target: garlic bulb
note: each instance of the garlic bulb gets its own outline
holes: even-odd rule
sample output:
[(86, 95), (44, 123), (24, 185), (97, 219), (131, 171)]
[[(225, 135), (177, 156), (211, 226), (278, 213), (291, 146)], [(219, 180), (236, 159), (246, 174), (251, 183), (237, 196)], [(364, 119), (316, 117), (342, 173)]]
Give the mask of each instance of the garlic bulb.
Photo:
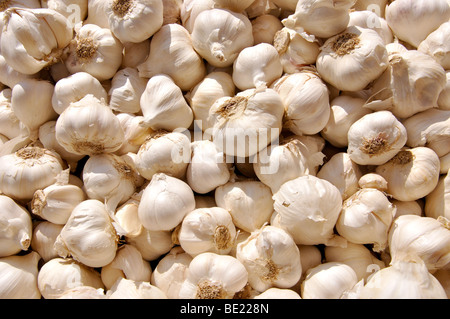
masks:
[(417, 148), (405, 149), (399, 152), (396, 156), (386, 163), (377, 167), (375, 171), (386, 179), (388, 186), (388, 193), (395, 199), (406, 201), (419, 199), (429, 194), (436, 186), (439, 180), (440, 168), (440, 164), (439, 159), (435, 152), (429, 148), (425, 147), (415, 147)]
[(450, 4), (445, 0), (420, 0), (412, 2), (408, 0), (398, 0), (391, 3), (386, 7), (385, 14), (386, 20), (393, 32), (399, 39), (408, 43), (417, 48), (423, 40), (432, 32), (438, 28), (442, 23), (447, 22), (450, 17)]
[(257, 295), (252, 298), (253, 299), (301, 299), (300, 295), (295, 291), (291, 289), (279, 288), (272, 287)]
[(350, 12), (349, 17), (350, 15), (349, 26), (354, 25), (364, 28), (372, 29), (380, 35), (383, 40), (385, 44), (392, 43), (394, 40), (394, 36), (391, 29), (390, 29), (388, 24), (384, 18), (376, 13), (376, 10), (370, 12), (369, 8), (374, 8), (373, 4), (372, 6), (364, 10)]
[(190, 141), (187, 136), (179, 132), (157, 131), (149, 135), (147, 139), (143, 142), (138, 151), (135, 162), (136, 168), (140, 175), (150, 181), (154, 175), (158, 173), (164, 173), (176, 178), (183, 178), (185, 177), (191, 155)]
[(359, 187), (359, 181), (362, 176), (362, 172), (359, 166), (351, 160), (350, 156), (345, 152), (338, 152), (331, 157), (320, 169), (316, 176), (330, 182), (338, 188), (342, 196), (342, 199), (345, 200), (358, 191)]
[(439, 180), (437, 185), (425, 198), (425, 203), (424, 210), (425, 216), (435, 218), (437, 219), (440, 215), (450, 220), (450, 178), (448, 173), (449, 169), (445, 175), (440, 175)]
[(1, 226), (0, 241), (0, 257), (5, 257), (14, 255), (22, 251), (27, 251), (30, 246), (33, 230), (31, 217), (28, 211), (22, 206), (9, 197), (2, 194), (0, 197), (0, 222)]
[(106, 6), (105, 12), (108, 18), (109, 27), (114, 35), (123, 43), (129, 42), (138, 43), (149, 38), (160, 29), (163, 23), (163, 0), (113, 0), (110, 5)]
[(42, 8), (47, 8), (52, 9), (60, 13), (66, 17), (69, 21), (69, 22), (73, 26), (87, 18), (88, 8), (88, 0), (40, 0), (40, 5), (41, 3)]
[(226, 67), (232, 65), (241, 50), (245, 48), (253, 45), (253, 39), (252, 26), (250, 20), (244, 14), (235, 12), (225, 9), (214, 8), (200, 12), (195, 19), (191, 34), (192, 44), (196, 51), (210, 64), (217, 67)]
[(93, 269), (70, 258), (53, 258), (42, 265), (37, 278), (39, 290), (45, 299), (57, 299), (65, 292), (76, 287), (85, 286), (90, 286), (97, 289), (104, 288), (104, 286), (101, 280), (100, 273)]
[(181, 8), (183, 4), (183, 0), (163, 0), (163, 25), (173, 23), (180, 23), (181, 21)]
[(346, 264), (341, 262), (326, 262), (308, 270), (305, 279), (301, 285), (301, 297), (304, 299), (339, 299), (346, 293), (352, 289), (358, 283), (357, 275), (353, 268)]
[(151, 128), (142, 126), (139, 124), (144, 120), (144, 116), (128, 113), (117, 113), (116, 116), (119, 120), (123, 129), (124, 133), (124, 141), (121, 147), (114, 153), (118, 155), (125, 155), (131, 153), (136, 154), (141, 146), (153, 131)]
[(231, 214), (234, 223), (236, 227), (248, 232), (254, 231), (260, 228), (264, 223), (268, 222), (273, 211), (273, 206), (272, 193), (269, 187), (258, 180), (250, 180), (231, 181), (215, 189), (215, 200), (218, 206), (225, 209)]
[(167, 299), (167, 297), (161, 289), (152, 285), (146, 281), (138, 281), (124, 278), (120, 278), (106, 293), (107, 299)]
[(437, 103), (438, 104), (438, 108), (444, 110), (450, 110), (450, 70), (446, 71), (446, 84), (445, 86), (440, 93), (439, 96)]
[(141, 78), (136, 68), (126, 67), (127, 68), (120, 69), (113, 77), (111, 81), (111, 87), (108, 93), (109, 99), (109, 105), (114, 111), (128, 113), (138, 113), (141, 111), (140, 104), (140, 98), (146, 87), (147, 79)]
[(424, 263), (428, 270), (432, 273), (438, 269), (443, 268), (448, 266), (450, 262), (450, 232), (448, 220), (444, 217), (433, 218), (414, 215), (404, 215), (395, 219), (389, 234), (389, 249), (391, 257), (391, 265), (398, 261), (413, 261), (419, 257)]
[(64, 61), (68, 71), (72, 74), (79, 72), (87, 72), (96, 78), (100, 81), (111, 79), (118, 70), (121, 65), (122, 61), (123, 44), (115, 37), (109, 28), (103, 28), (94, 24), (85, 24), (76, 30), (75, 36), (67, 48), (67, 56)]
[(343, 0), (338, 2), (330, 0), (305, 0), (297, 2), (295, 12), (281, 22), (287, 27), (311, 34), (319, 38), (329, 38), (345, 30), (348, 24), (350, 8), (355, 4), (356, 0)]
[(188, 32), (191, 33), (194, 25), (195, 20), (199, 13), (205, 10), (213, 9), (215, 5), (214, 0), (186, 0), (182, 2), (180, 9), (180, 17), (182, 26), (185, 27)]
[(88, 15), (83, 24), (94, 24), (99, 26), (103, 28), (109, 28), (109, 24), (108, 17), (106, 13), (106, 9), (108, 5), (110, 5), (111, 1), (99, 0), (88, 0)]
[(79, 286), (67, 290), (58, 297), (57, 299), (108, 299), (105, 294), (103, 288), (95, 288), (91, 286)]
[(11, 88), (16, 84), (24, 79), (33, 78), (37, 78), (39, 75), (39, 73), (29, 74), (24, 74), (17, 71), (10, 66), (6, 61), (4, 57), (0, 53), (0, 83), (1, 83)]
[(181, 223), (186, 214), (195, 209), (195, 202), (194, 193), (187, 183), (177, 178), (161, 173), (155, 173), (149, 184), (145, 187), (139, 204), (138, 213), (139, 219), (146, 229), (155, 231), (160, 230), (171, 230)]
[(359, 178), (358, 182), (358, 186), (362, 189), (363, 188), (373, 188), (379, 190), (383, 192), (387, 192), (388, 188), (387, 187), (387, 183), (386, 179), (382, 176), (376, 173), (367, 173), (365, 174)]
[(385, 13), (385, 8), (388, 3), (389, 0), (357, 0), (353, 7), (355, 10), (360, 11), (368, 10), (373, 12), (377, 14), (378, 16), (383, 17), (384, 17)]
[(209, 208), (203, 208), (195, 209), (185, 216), (181, 224), (181, 228), (178, 234), (178, 240), (184, 251), (194, 257), (205, 252), (211, 252), (223, 255), (228, 254), (231, 250), (234, 244), (237, 232), (230, 213), (225, 209), (218, 207), (213, 207)]
[(0, 134), (4, 135), (8, 140), (20, 135), (26, 134), (27, 130), (25, 125), (18, 119), (11, 107), (11, 100), (12, 90), (9, 88), (4, 88), (0, 93)]
[(342, 196), (338, 188), (329, 182), (312, 175), (305, 175), (289, 181), (283, 184), (278, 191), (273, 195), (275, 211), (279, 214), (279, 223), (281, 227), (289, 232), (297, 244), (312, 245), (321, 244), (342, 246), (346, 241), (334, 233), (334, 227), (339, 216), (342, 205)]
[[(423, 212), (423, 206), (422, 202), (418, 200), (408, 201), (401, 201), (393, 199), (392, 203), (396, 208), (396, 212), (394, 218), (394, 219), (400, 216), (405, 215), (413, 215), (422, 216)], [(438, 217), (437, 215), (436, 218)]]
[(297, 283), (295, 287), (297, 287), (304, 279), (308, 270), (322, 263), (322, 253), (318, 246), (312, 245), (297, 245), (299, 249), (301, 260), (302, 271), (302, 275), (300, 279)]
[(25, 74), (34, 74), (46, 67), (54, 63), (61, 57), (63, 50), (71, 41), (73, 29), (69, 22), (63, 15), (52, 9), (40, 8), (26, 8), (12, 7), (3, 12), (3, 21), (4, 25), (2, 31), (0, 45), (2, 55), (7, 63), (14, 69), (19, 72)]
[(444, 22), (434, 31), (429, 34), (418, 46), (417, 50), (425, 53), (435, 58), (438, 63), (445, 69), (450, 69), (450, 45), (448, 44), (450, 41), (450, 22)]
[(87, 199), (76, 206), (73, 210), (68, 220), (57, 239), (55, 243), (55, 248), (61, 257), (66, 258), (69, 256), (89, 267), (101, 267), (110, 263), (116, 255), (118, 236), (114, 228), (107, 210), (105, 204), (96, 199)]
[(348, 147), (348, 131), (352, 124), (364, 116), (372, 112), (371, 110), (363, 107), (365, 100), (359, 97), (355, 97), (347, 95), (341, 95), (334, 98), (330, 101), (330, 107), (331, 109), (330, 116), (327, 123), (320, 133), (322, 137), (326, 139), (331, 144), (336, 147)]
[(161, 289), (169, 299), (179, 299), (179, 292), (182, 285), (186, 278), (189, 265), (193, 258), (192, 256), (185, 252), (179, 245), (169, 250), (171, 251), (161, 258), (152, 273), (151, 284)]
[(351, 125), (348, 131), (348, 146), (347, 151), (351, 159), (358, 164), (363, 165), (380, 165), (385, 163), (395, 156), (405, 144), (407, 140), (407, 131), (401, 122), (389, 111), (378, 111), (365, 115)]
[(3, 194), (17, 200), (27, 201), (31, 200), (36, 190), (44, 188), (56, 182), (57, 176), (64, 170), (64, 164), (59, 155), (55, 151), (36, 146), (28, 146), (20, 149), (14, 153), (8, 154), (0, 157), (0, 189)]
[(138, 281), (144, 281), (149, 282), (151, 278), (152, 270), (149, 262), (143, 259), (138, 249), (134, 245), (126, 244), (118, 248), (116, 255), (113, 261), (107, 265), (101, 268), (101, 278), (107, 290), (108, 290), (121, 278)]
[(252, 4), (254, 0), (246, 0), (242, 1), (236, 0), (213, 0), (214, 4), (214, 7), (217, 8), (228, 9), (238, 13), (240, 13), (244, 11)]
[(233, 97), (226, 97), (217, 99), (209, 110), (208, 125), (211, 129), (212, 138), (218, 149), (227, 155), (241, 157), (248, 157), (254, 155), (276, 140), (280, 134), (282, 125), (282, 119), (284, 112), (284, 107), (283, 102), (279, 94), (273, 89), (267, 88), (262, 90), (250, 89), (238, 93)]
[(350, 26), (342, 32), (332, 37), (327, 39), (321, 48), (316, 62), (317, 70), (324, 81), (343, 91), (357, 91), (362, 90), (375, 80), (385, 71), (389, 64), (388, 55), (384, 41), (378, 33), (371, 29), (362, 28), (358, 26)]
[(206, 73), (205, 63), (199, 55), (194, 49), (190, 34), (183, 26), (174, 23), (162, 26), (152, 37), (150, 45), (150, 52), (146, 60), (137, 67), (141, 77), (147, 78), (151, 78), (156, 75), (161, 74), (165, 74), (172, 78), (176, 85), (183, 91), (187, 91), (191, 89), (203, 79)]
[(179, 296), (182, 299), (231, 299), (235, 293), (241, 290), (246, 285), (248, 278), (248, 274), (246, 269), (242, 263), (234, 257), (227, 255), (221, 255), (208, 252), (196, 256), (192, 260), (189, 265), (187, 276), (180, 289)]
[(283, 26), (279, 19), (275, 16), (270, 14), (263, 14), (251, 20), (252, 26), (252, 30), (254, 41), (254, 45), (262, 43), (274, 44), (274, 39), (277, 32), (283, 28)]
[(163, 74), (159, 74), (151, 77), (147, 83), (145, 88), (140, 97), (140, 107), (145, 120), (141, 124), (156, 130), (161, 129), (171, 131), (181, 128), (189, 128), (193, 120), (193, 114), (192, 110), (184, 98), (182, 90), (170, 76)]
[(104, 100), (99, 100), (93, 94), (88, 94), (78, 101), (71, 103), (56, 120), (55, 132), (57, 141), (69, 152), (82, 155), (88, 155), (114, 152), (120, 148), (124, 140), (124, 133), (119, 120), (105, 102)]
[(30, 248), (39, 254), (44, 262), (48, 262), (49, 260), (60, 257), (54, 248), (54, 244), (64, 225), (60, 225), (56, 224), (46, 221), (39, 221), (34, 225), (31, 243)]
[(283, 69), (278, 52), (273, 45), (266, 43), (261, 43), (256, 45), (247, 47), (240, 51), (233, 63), (233, 71), (232, 75), (233, 81), (238, 89), (243, 90), (254, 88), (268, 87), (276, 80), (282, 76)]
[(272, 87), (280, 96), (283, 102), (285, 110), (285, 114), (283, 120), (283, 127), (298, 135), (312, 135), (321, 131), (325, 126), (330, 116), (330, 111), (329, 96), (327, 87), (314, 68), (303, 68), (298, 72), (284, 75), (278, 80), (273, 83)]
[(40, 261), (40, 257), (38, 253), (34, 251), (32, 251), (25, 255), (19, 255), (4, 257), (0, 258), (0, 299), (41, 299), (41, 293), (38, 288), (37, 284), (38, 278), (38, 262)]
[[(142, 225), (141, 231), (136, 234), (127, 233), (125, 238), (126, 242), (136, 247), (139, 251), (144, 259), (148, 261), (153, 261), (159, 258), (167, 253), (171, 250), (174, 245), (172, 241), (172, 235), (171, 231), (155, 231), (147, 230)], [(133, 217), (139, 221), (137, 214), (137, 210)]]
[(272, 287), (283, 288), (291, 288), (300, 278), (302, 273), (300, 253), (298, 248), (290, 234), (280, 228), (272, 226), (264, 226), (254, 232), (243, 242), (237, 244), (236, 258), (246, 267), (248, 274), (248, 280), (251, 286), (256, 290), (262, 292)]
[(150, 49), (150, 44), (150, 38), (138, 43), (128, 42), (124, 43), (122, 63), (120, 69), (126, 68), (128, 67), (136, 69), (142, 63), (147, 59)]

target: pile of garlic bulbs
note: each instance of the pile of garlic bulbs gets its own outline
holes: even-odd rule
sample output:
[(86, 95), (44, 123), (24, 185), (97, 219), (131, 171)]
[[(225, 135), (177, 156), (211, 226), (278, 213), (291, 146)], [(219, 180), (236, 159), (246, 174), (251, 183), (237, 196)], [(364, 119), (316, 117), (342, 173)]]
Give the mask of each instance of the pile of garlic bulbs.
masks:
[(0, 299), (233, 299), (303, 299), (450, 298), (450, 3), (446, 0), (88, 0), (10, 1), (0, 3)]

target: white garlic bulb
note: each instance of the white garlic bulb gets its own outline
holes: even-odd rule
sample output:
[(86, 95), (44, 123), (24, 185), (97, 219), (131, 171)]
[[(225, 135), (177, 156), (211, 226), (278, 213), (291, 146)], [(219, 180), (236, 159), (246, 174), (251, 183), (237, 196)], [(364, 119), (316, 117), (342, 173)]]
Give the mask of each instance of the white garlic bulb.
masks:
[(121, 0), (114, 0), (106, 7), (105, 12), (108, 18), (109, 27), (114, 35), (123, 43), (129, 42), (138, 43), (149, 38), (160, 29), (163, 23), (163, 0), (129, 0), (125, 1)]
[(22, 206), (9, 197), (2, 194), (0, 197), (0, 205), (1, 209), (0, 218), (1, 229), (0, 238), (0, 257), (5, 257), (14, 255), (22, 251), (27, 251), (30, 246), (31, 242), (33, 229), (32, 224), (31, 216), (27, 210)]
[(447, 71), (446, 72), (446, 84), (445, 86), (440, 93), (439, 96), (437, 103), (439, 109), (448, 110), (450, 110), (450, 70), (449, 70)]
[(389, 0), (357, 0), (353, 7), (355, 10), (360, 11), (369, 10), (375, 13), (380, 17), (384, 17), (385, 13), (385, 8)]
[(147, 281), (138, 281), (124, 278), (120, 278), (106, 293), (107, 299), (167, 299), (167, 297), (161, 289), (152, 285)]
[(17, 255), (0, 258), (0, 299), (41, 299), (41, 293), (37, 286), (38, 278), (38, 262), (40, 261), (40, 257), (38, 253), (34, 251), (32, 251), (25, 255)]
[(390, 160), (386, 163), (377, 167), (375, 172), (386, 179), (388, 187), (387, 192), (395, 199), (406, 201), (419, 199), (429, 194), (436, 186), (438, 182), (440, 173), (440, 162), (436, 153), (428, 147), (414, 147), (416, 148), (405, 149), (399, 152)]
[(120, 69), (126, 68), (128, 67), (136, 69), (142, 63), (147, 59), (150, 49), (150, 44), (150, 38), (138, 43), (128, 42), (124, 43), (122, 63)]
[(187, 91), (191, 89), (203, 79), (206, 73), (205, 63), (200, 56), (194, 49), (190, 34), (184, 27), (175, 23), (162, 26), (152, 37), (149, 54), (146, 60), (137, 67), (141, 77), (147, 78), (151, 78), (156, 75), (161, 74), (165, 74), (172, 78), (176, 85), (183, 91)]
[(371, 11), (370, 8), (375, 8), (372, 4), (372, 7), (367, 8), (364, 10), (359, 10), (350, 12), (349, 26), (354, 25), (364, 28), (374, 29), (381, 37), (385, 44), (392, 43), (394, 40), (394, 36), (388, 24), (385, 19), (381, 16), (377, 14), (376, 10)]
[(254, 45), (261, 43), (265, 43), (274, 44), (274, 39), (277, 32), (283, 28), (281, 21), (275, 16), (270, 14), (262, 14), (251, 20), (252, 26), (252, 30), (254, 41)]
[(114, 152), (117, 155), (129, 155), (130, 153), (135, 154), (137, 153), (140, 147), (145, 141), (149, 135), (153, 133), (153, 131), (151, 128), (142, 126), (140, 124), (144, 119), (143, 115), (138, 115), (130, 113), (117, 113), (116, 116), (119, 120), (121, 124), (122, 128), (124, 132), (124, 141), (121, 146), (118, 150)]
[(450, 178), (448, 172), (444, 175), (440, 175), (439, 180), (437, 185), (425, 198), (425, 203), (424, 210), (425, 216), (435, 218), (437, 219), (440, 215), (450, 220)]
[(242, 263), (234, 257), (227, 255), (220, 255), (213, 253), (207, 252), (196, 256), (192, 260), (189, 265), (187, 276), (180, 289), (179, 296), (182, 299), (231, 299), (235, 293), (241, 290), (246, 285), (248, 278), (248, 272)]
[(301, 299), (300, 294), (295, 291), (291, 289), (282, 288), (278, 288), (272, 287), (257, 295), (252, 298), (253, 299)]
[(37, 284), (42, 295), (45, 299), (57, 299), (65, 292), (76, 287), (83, 286), (90, 286), (97, 289), (104, 288), (99, 272), (90, 267), (76, 261), (71, 258), (61, 258), (57, 257), (50, 260), (43, 264), (39, 271)]
[(254, 0), (246, 0), (242, 1), (236, 0), (213, 0), (215, 9), (216, 8), (220, 8), (232, 10), (232, 11), (240, 13), (244, 11), (252, 4)]
[(231, 181), (215, 189), (215, 200), (218, 206), (225, 209), (231, 214), (234, 223), (236, 227), (248, 232), (254, 231), (260, 228), (264, 223), (268, 222), (273, 211), (273, 206), (272, 193), (269, 187), (258, 180), (250, 180)]
[[(392, 202), (393, 204), (396, 208), (396, 212), (394, 218), (394, 219), (400, 216), (405, 215), (415, 215), (422, 216), (423, 212), (423, 205), (421, 201), (420, 200), (406, 201), (401, 201), (393, 199)], [(436, 218), (438, 217), (437, 215)]]
[(266, 225), (262, 227), (254, 232), (244, 241), (237, 245), (236, 257), (247, 268), (249, 284), (256, 290), (262, 292), (272, 287), (283, 288), (290, 288), (300, 279), (302, 272), (300, 253), (298, 248), (290, 234), (278, 227)]
[(55, 132), (57, 141), (68, 151), (75, 154), (88, 155), (113, 152), (119, 149), (124, 141), (124, 133), (119, 120), (103, 99), (101, 101), (91, 94), (87, 94), (81, 100), (71, 103), (56, 120)]
[(365, 115), (351, 125), (348, 131), (348, 146), (347, 151), (351, 159), (358, 164), (363, 165), (380, 165), (385, 163), (396, 155), (405, 144), (407, 140), (407, 131), (401, 122), (389, 111), (378, 111)]
[(445, 69), (450, 69), (450, 45), (448, 44), (450, 41), (450, 22), (444, 22), (434, 31), (429, 34), (419, 45), (417, 49), (419, 51), (421, 51), (435, 58), (438, 63)]
[(210, 64), (217, 67), (226, 67), (232, 65), (241, 50), (245, 48), (253, 45), (253, 39), (252, 26), (250, 20), (244, 14), (235, 12), (225, 9), (214, 8), (200, 12), (195, 19), (191, 34), (192, 44), (196, 51)]
[(103, 28), (109, 28), (109, 24), (108, 17), (106, 13), (106, 9), (109, 4), (110, 6), (111, 1), (99, 0), (88, 0), (88, 15), (84, 22), (84, 24), (94, 24), (99, 26)]
[(78, 23), (86, 19), (88, 10), (88, 0), (40, 0), (40, 5), (41, 3), (42, 8), (47, 8), (52, 9), (60, 13), (66, 17), (73, 26)]
[(71, 256), (71, 257), (89, 267), (101, 267), (110, 263), (115, 257), (117, 248), (118, 236), (112, 222), (109, 214), (104, 203), (94, 199), (87, 199), (76, 206), (73, 210), (68, 220), (57, 239), (54, 246), (60, 256), (64, 258)]
[(11, 100), (12, 90), (9, 88), (4, 88), (0, 93), (0, 134), (4, 135), (8, 140), (20, 135), (26, 134), (27, 132), (26, 126), (18, 119), (11, 107)]
[(188, 32), (191, 33), (194, 25), (195, 20), (198, 14), (205, 10), (213, 9), (215, 5), (214, 0), (186, 0), (182, 2), (180, 9), (180, 17), (182, 26), (185, 27)]
[(171, 230), (181, 223), (186, 214), (195, 209), (195, 202), (194, 193), (187, 183), (182, 180), (163, 173), (155, 173), (150, 182), (143, 191), (138, 210), (138, 215), (141, 222), (146, 229), (155, 231), (162, 230)]
[[(144, 259), (148, 261), (152, 261), (156, 260), (162, 256), (166, 254), (173, 248), (174, 244), (172, 240), (172, 231), (154, 231), (146, 229), (141, 225), (142, 227), (140, 232), (136, 234), (127, 233), (125, 238), (126, 242), (136, 247), (139, 251)], [(135, 219), (139, 220), (136, 208), (136, 212), (133, 214)]]
[(57, 299), (108, 299), (105, 294), (103, 288), (97, 288), (90, 286), (79, 286), (67, 290), (60, 295)]
[(48, 221), (39, 221), (34, 225), (33, 229), (33, 233), (30, 248), (39, 254), (44, 262), (48, 262), (49, 260), (60, 257), (54, 248), (54, 244), (64, 225), (60, 225), (52, 223)]
[(376, 173), (370, 172), (372, 173), (367, 173), (360, 177), (358, 181), (358, 185), (361, 189), (364, 188), (373, 188), (381, 191), (386, 193), (388, 188), (387, 187), (387, 183), (386, 179), (382, 176)]

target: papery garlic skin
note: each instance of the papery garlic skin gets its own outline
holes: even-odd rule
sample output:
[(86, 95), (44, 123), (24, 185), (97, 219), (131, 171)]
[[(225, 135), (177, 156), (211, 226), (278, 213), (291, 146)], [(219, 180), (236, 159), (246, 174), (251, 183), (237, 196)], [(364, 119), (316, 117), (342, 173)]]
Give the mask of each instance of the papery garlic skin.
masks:
[(105, 294), (103, 288), (97, 288), (90, 286), (79, 286), (67, 290), (58, 297), (57, 299), (108, 299)]
[(215, 8), (219, 8), (228, 9), (239, 13), (244, 11), (252, 4), (254, 0), (246, 0), (242, 1), (236, 0), (213, 0)]
[(392, 202), (393, 204), (396, 208), (396, 213), (394, 217), (394, 219), (400, 216), (405, 215), (413, 215), (422, 216), (423, 212), (423, 205), (421, 201), (420, 200), (410, 201), (401, 201), (393, 199)]
[(450, 70), (449, 70), (447, 71), (446, 72), (446, 84), (445, 86), (440, 93), (439, 96), (437, 103), (439, 109), (448, 110), (450, 110)]
[(234, 257), (227, 255), (220, 255), (208, 252), (198, 255), (190, 262), (186, 279), (183, 283), (180, 289), (179, 296), (182, 299), (231, 299), (235, 293), (241, 290), (246, 285), (248, 278), (248, 272), (242, 263)]
[(74, 26), (87, 18), (88, 8), (88, 0), (40, 0), (42, 8), (47, 8), (52, 9), (60, 13), (66, 17), (69, 21), (73, 27)]
[(187, 0), (182, 2), (180, 10), (180, 14), (181, 22), (182, 26), (185, 27), (188, 32), (191, 33), (194, 25), (195, 20), (199, 13), (205, 10), (213, 9), (215, 4), (213, 0)]
[(46, 262), (54, 258), (60, 257), (54, 248), (54, 243), (57, 237), (60, 233), (64, 225), (60, 225), (56, 224), (46, 221), (39, 221), (33, 228), (33, 233), (30, 248), (39, 254), (44, 262)]
[(35, 78), (39, 77), (39, 73), (29, 74), (24, 74), (19, 72), (14, 69), (8, 64), (3, 56), (4, 55), (0, 55), (0, 82), (6, 85), (10, 88), (11, 88), (16, 84), (24, 79)]
[(450, 178), (448, 172), (444, 175), (440, 175), (438, 183), (436, 186), (425, 198), (425, 203), (424, 210), (425, 216), (435, 218), (437, 219), (440, 215), (450, 220)]
[(167, 299), (167, 297), (161, 289), (152, 285), (146, 281), (139, 281), (122, 278), (117, 280), (115, 284), (106, 293), (107, 299)]
[(106, 13), (106, 9), (107, 7), (110, 3), (110, 1), (100, 0), (88, 0), (88, 15), (84, 22), (84, 24), (94, 24), (99, 26), (103, 28), (109, 28), (109, 24), (108, 17)]
[(136, 154), (139, 150), (140, 146), (145, 142), (149, 135), (153, 133), (152, 129), (148, 127), (144, 127), (139, 124), (144, 120), (144, 116), (127, 113), (117, 113), (116, 116), (119, 120), (123, 129), (124, 133), (124, 141), (119, 149), (114, 153), (118, 155), (125, 155), (131, 153)]
[(440, 173), (440, 163), (439, 158), (434, 151), (427, 147), (414, 147), (416, 148), (406, 149), (401, 151), (394, 157), (386, 163), (377, 167), (375, 171), (386, 179), (388, 186), (387, 192), (395, 199), (406, 201), (419, 199), (429, 194), (436, 186), (438, 182)]
[(252, 25), (252, 29), (254, 41), (254, 45), (261, 43), (265, 43), (274, 44), (274, 38), (276, 33), (283, 28), (283, 26), (279, 19), (275, 16), (270, 14), (264, 14), (259, 16), (252, 20), (251, 19)]
[(358, 181), (358, 185), (361, 189), (366, 188), (373, 188), (381, 191), (386, 193), (388, 189), (386, 179), (382, 176), (376, 173), (367, 173), (360, 177)]
[(436, 59), (436, 60), (445, 70), (450, 69), (450, 45), (448, 44), (450, 41), (450, 22), (444, 22), (434, 31), (427, 36), (420, 44), (417, 49), (417, 50), (428, 54)]
[(38, 262), (40, 261), (40, 257), (38, 253), (33, 251), (25, 255), (17, 255), (0, 258), (0, 299), (41, 299), (41, 293), (37, 286), (39, 269), (38, 271)]
[(385, 44), (391, 43), (394, 41), (394, 37), (392, 31), (389, 26), (385, 19), (377, 14), (376, 10), (372, 11), (371, 12), (370, 8), (375, 8), (372, 4), (372, 7), (369, 7), (364, 10), (350, 12), (349, 17), (350, 15), (349, 26), (354, 25), (375, 30), (382, 38)]
[[(173, 248), (174, 244), (172, 238), (172, 231), (154, 231), (146, 229), (142, 225), (141, 231), (136, 234), (132, 234), (128, 233), (125, 238), (128, 243), (136, 247), (139, 251), (144, 259), (148, 261), (152, 261), (156, 260), (167, 253)], [(136, 212), (135, 218), (139, 221), (139, 219)]]
[(1, 209), (0, 218), (1, 229), (0, 238), (0, 257), (5, 257), (15, 255), (22, 251), (27, 251), (30, 246), (32, 237), (33, 230), (31, 217), (28, 211), (22, 206), (9, 197), (2, 194), (0, 197), (0, 205)]
[(111, 81), (111, 87), (108, 93), (109, 99), (109, 105), (114, 111), (128, 113), (138, 113), (141, 111), (140, 104), (140, 98), (145, 89), (147, 83), (147, 79), (141, 78), (136, 68), (127, 67), (119, 70), (113, 77)]
[(147, 59), (150, 49), (150, 45), (151, 39), (148, 39), (138, 43), (127, 42), (122, 45), (124, 45), (121, 69), (129, 67), (137, 69), (137, 67)]
[(119, 0), (114, 0), (106, 7), (105, 12), (108, 18), (109, 27), (115, 36), (123, 43), (129, 42), (138, 43), (149, 38), (160, 29), (163, 23), (163, 0), (131, 0), (127, 1)]
[(298, 293), (291, 289), (279, 288), (272, 287), (257, 295), (252, 298), (255, 299), (302, 299)]
[(9, 139), (13, 138), (27, 132), (26, 126), (18, 119), (11, 107), (11, 98), (12, 90), (9, 88), (4, 88), (0, 93), (0, 133)]
[(264, 226), (254, 232), (243, 242), (237, 244), (236, 258), (243, 263), (249, 273), (248, 280), (251, 286), (256, 290), (262, 292), (272, 287), (283, 288), (290, 288), (300, 279), (302, 272), (300, 253), (298, 248), (290, 234), (280, 228), (273, 226)]

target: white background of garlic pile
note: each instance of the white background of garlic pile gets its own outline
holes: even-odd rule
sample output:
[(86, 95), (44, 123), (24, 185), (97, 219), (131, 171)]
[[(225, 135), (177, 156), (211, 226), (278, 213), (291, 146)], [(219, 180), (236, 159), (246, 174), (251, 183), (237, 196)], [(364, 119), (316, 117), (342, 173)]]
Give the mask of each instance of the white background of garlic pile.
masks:
[[(4, 7), (16, 7), (2, 12), (0, 81), (3, 85), (0, 98), (0, 298), (345, 298), (447, 298), (450, 294), (450, 192), (449, 164), (450, 144), (450, 4), (445, 0), (343, 1), (319, 0), (136, 0), (124, 1), (86, 0), (12, 1), (1, 2)], [(178, 129), (193, 129), (193, 120), (201, 121), (201, 129), (245, 128), (283, 129), (279, 144), (272, 135), (264, 145), (233, 149), (225, 156), (211, 139), (190, 139)], [(274, 162), (278, 168), (276, 175), (266, 169)], [(260, 151), (254, 164), (247, 159)]]

